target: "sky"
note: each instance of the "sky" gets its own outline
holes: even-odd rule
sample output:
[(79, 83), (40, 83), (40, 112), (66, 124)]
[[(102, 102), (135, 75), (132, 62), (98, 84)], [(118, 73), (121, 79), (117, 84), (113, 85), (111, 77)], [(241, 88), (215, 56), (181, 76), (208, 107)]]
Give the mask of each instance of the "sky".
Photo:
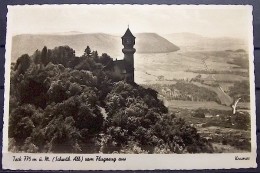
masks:
[(154, 5), (68, 5), (64, 6), (60, 5), (38, 5), (36, 6), (9, 6), (8, 11), (8, 24), (11, 31), (12, 35), (22, 34), (55, 33), (76, 31), (86, 33), (105, 33), (117, 35), (122, 35), (125, 31), (128, 25), (133, 33), (150, 32), (161, 34), (165, 34), (185, 32), (198, 34), (209, 37), (227, 37), (246, 38), (252, 32), (251, 29), (252, 20), (251, 16), (252, 12), (250, 6), (204, 6)]

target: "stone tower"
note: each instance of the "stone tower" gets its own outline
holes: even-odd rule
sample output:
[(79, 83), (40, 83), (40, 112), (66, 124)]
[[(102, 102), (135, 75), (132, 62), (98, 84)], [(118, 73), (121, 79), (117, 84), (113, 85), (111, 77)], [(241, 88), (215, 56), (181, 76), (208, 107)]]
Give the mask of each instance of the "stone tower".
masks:
[(124, 47), (122, 50), (122, 51), (124, 54), (124, 58), (126, 74), (126, 80), (129, 82), (134, 82), (134, 54), (136, 51), (136, 49), (132, 47), (135, 45), (135, 38), (131, 32), (129, 28), (128, 28), (125, 33), (121, 38), (122, 38), (122, 43)]

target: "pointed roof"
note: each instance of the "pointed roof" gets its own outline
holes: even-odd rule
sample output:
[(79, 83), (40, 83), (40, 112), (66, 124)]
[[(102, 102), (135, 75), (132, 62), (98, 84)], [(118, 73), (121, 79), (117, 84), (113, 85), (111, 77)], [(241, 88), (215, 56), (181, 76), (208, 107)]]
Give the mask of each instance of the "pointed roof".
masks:
[(134, 37), (129, 28), (130, 27), (128, 27), (125, 33), (122, 37), (122, 38), (129, 37), (127, 38), (132, 37), (136, 38), (135, 37), (135, 35)]

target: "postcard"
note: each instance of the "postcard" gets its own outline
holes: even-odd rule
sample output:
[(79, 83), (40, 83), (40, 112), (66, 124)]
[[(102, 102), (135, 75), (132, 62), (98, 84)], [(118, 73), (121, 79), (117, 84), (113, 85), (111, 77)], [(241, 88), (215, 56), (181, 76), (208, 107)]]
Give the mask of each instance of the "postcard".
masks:
[(174, 170), (252, 168), (256, 168), (256, 121), (253, 44), (252, 6), (248, 5), (85, 5), (18, 5), (8, 6), (6, 46), (4, 120), (2, 158), (3, 169), (20, 170), (143, 170), (166, 169)]

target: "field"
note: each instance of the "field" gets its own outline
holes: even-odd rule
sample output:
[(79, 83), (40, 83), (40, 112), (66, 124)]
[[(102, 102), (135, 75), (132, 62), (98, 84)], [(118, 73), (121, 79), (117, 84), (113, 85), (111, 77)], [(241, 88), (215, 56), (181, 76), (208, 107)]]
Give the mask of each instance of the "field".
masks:
[(217, 103), (212, 101), (206, 102), (198, 102), (190, 101), (176, 100), (173, 100), (169, 101), (165, 101), (166, 105), (171, 109), (176, 109), (180, 108), (185, 109), (192, 109), (190, 110), (202, 108), (206, 109), (210, 109), (225, 110), (230, 110), (231, 112), (231, 107), (226, 106), (218, 104)]
[(247, 71), (243, 68), (239, 68), (238, 64), (231, 63), (229, 62), (239, 59), (247, 59), (247, 54), (243, 53), (233, 55), (233, 52), (228, 52), (224, 51), (220, 52), (185, 52), (179, 51), (175, 52), (168, 53), (146, 54), (135, 54), (135, 60), (136, 74), (135, 78), (137, 83), (157, 83), (159, 76), (163, 76), (165, 80), (184, 79), (191, 79), (197, 76), (199, 74), (195, 71), (202, 70), (210, 72), (211, 70), (224, 71), (227, 73), (215, 74), (202, 74), (202, 79), (210, 81), (213, 80), (212, 77), (219, 81), (235, 81), (246, 80), (249, 78), (239, 75), (234, 75), (232, 72), (234, 71), (243, 72)]
[[(178, 52), (154, 54), (139, 54), (135, 55), (135, 79), (138, 84), (155, 89), (170, 111), (183, 118), (191, 125), (195, 126), (200, 134), (211, 142), (216, 152), (246, 152), (250, 151), (250, 107), (249, 100), (244, 98), (250, 98), (249, 87), (248, 58), (246, 51), (200, 51), (194, 52), (176, 51)], [(232, 112), (232, 106), (236, 100), (241, 97), (243, 98), (237, 105), (235, 116)], [(241, 93), (239, 88), (246, 86), (245, 92)]]

